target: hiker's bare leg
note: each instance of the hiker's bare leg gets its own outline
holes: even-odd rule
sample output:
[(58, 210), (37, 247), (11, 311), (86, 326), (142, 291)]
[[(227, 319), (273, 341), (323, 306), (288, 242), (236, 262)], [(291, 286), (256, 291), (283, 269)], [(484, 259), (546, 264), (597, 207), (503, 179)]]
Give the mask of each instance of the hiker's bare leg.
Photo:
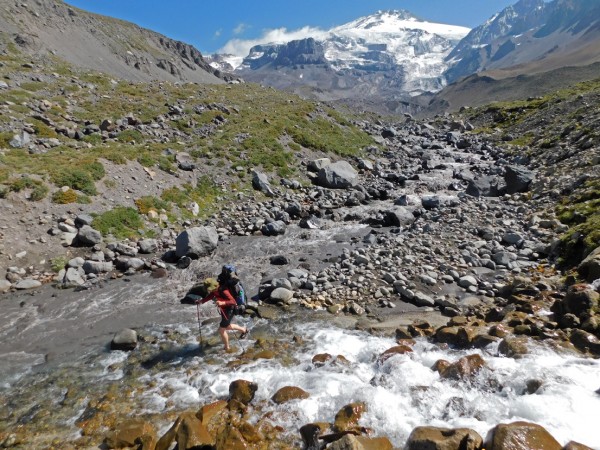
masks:
[(218, 330), (220, 335), (226, 351), (229, 350), (229, 338), (227, 332), (227, 331), (229, 328), (230, 327), (224, 328), (220, 327)]
[(235, 324), (230, 324), (228, 328), (227, 326), (227, 330), (235, 331), (239, 331), (243, 333), (246, 332), (246, 328), (240, 326)]

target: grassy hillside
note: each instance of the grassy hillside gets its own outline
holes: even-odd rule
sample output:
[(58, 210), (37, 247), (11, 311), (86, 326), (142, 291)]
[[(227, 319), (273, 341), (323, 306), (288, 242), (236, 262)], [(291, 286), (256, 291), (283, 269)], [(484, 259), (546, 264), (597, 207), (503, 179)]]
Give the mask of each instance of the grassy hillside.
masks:
[[(34, 202), (49, 196), (56, 203), (93, 203), (100, 184), (113, 186), (120, 182), (107, 173), (108, 166), (132, 163), (173, 178), (157, 199), (136, 199), (140, 213), (156, 207), (172, 211), (190, 201), (198, 201), (203, 212), (209, 213), (211, 200), (224, 191), (249, 189), (251, 168), (305, 181), (299, 169), (302, 159), (309, 156), (334, 155), (341, 157), (358, 155), (363, 148), (372, 144), (371, 138), (334, 110), (275, 90), (249, 84), (214, 85), (178, 84), (167, 82), (137, 83), (117, 80), (98, 72), (80, 71), (55, 58), (23, 63), (23, 57), (12, 45), (0, 57), (0, 79), (7, 84), (2, 91), (2, 106), (0, 117), (0, 196), (7, 197), (13, 192), (27, 191), (29, 199)], [(195, 167), (196, 183), (178, 183), (180, 157)], [(19, 147), (13, 140), (24, 131), (29, 134), (28, 142)]]

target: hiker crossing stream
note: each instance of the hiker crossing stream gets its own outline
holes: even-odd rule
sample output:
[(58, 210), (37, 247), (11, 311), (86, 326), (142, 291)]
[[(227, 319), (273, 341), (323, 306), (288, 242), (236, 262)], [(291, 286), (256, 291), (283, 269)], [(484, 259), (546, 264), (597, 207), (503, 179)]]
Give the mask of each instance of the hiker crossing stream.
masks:
[[(367, 408), (359, 423), (373, 430), (374, 435), (387, 436), (397, 448), (402, 448), (413, 428), (422, 425), (471, 428), (483, 435), (498, 423), (522, 420), (541, 424), (564, 445), (568, 440), (576, 440), (594, 448), (600, 448), (600, 440), (596, 428), (600, 412), (600, 396), (595, 392), (599, 386), (600, 361), (538, 345), (520, 359), (500, 357), (495, 343), (481, 350), (455, 350), (417, 338), (412, 352), (381, 359), (379, 355), (396, 344), (394, 339), (348, 328), (349, 323), (320, 312), (290, 311), (273, 319), (243, 318), (238, 321), (251, 329), (250, 336), (241, 342), (232, 337), (233, 353), (224, 353), (214, 323), (203, 323), (203, 347), (199, 345), (194, 305), (179, 305), (179, 311), (166, 303), (167, 294), (157, 295), (154, 281), (135, 279), (100, 292), (79, 294), (82, 307), (78, 319), (83, 325), (97, 315), (107, 314), (117, 322), (119, 314), (108, 310), (117, 308), (116, 297), (138, 290), (128, 301), (134, 303), (145, 299), (147, 308), (137, 310), (141, 314), (154, 313), (153, 321), (140, 320), (145, 323), (137, 328), (141, 343), (134, 352), (111, 351), (98, 343), (107, 333), (92, 334), (72, 345), (68, 354), (46, 358), (46, 363), (28, 369), (28, 373), (3, 374), (1, 391), (12, 412), (1, 417), (4, 424), (47, 426), (56, 435), (74, 437), (87, 432), (96, 418), (108, 410), (113, 417), (137, 416), (150, 417), (163, 433), (171, 426), (174, 415), (227, 397), (231, 382), (242, 378), (258, 384), (254, 402), (261, 405), (260, 416), (268, 413), (272, 423), (287, 431), (298, 447), (302, 446), (298, 429), (307, 423), (332, 420), (341, 407), (353, 402), (364, 402)], [(467, 382), (443, 379), (432, 368), (439, 359), (453, 361), (472, 353), (481, 354), (487, 367)], [(283, 386), (296, 386), (307, 392), (310, 397), (279, 405), (268, 400)], [(313, 357), (324, 354), (338, 357), (317, 365)], [(531, 394), (531, 384), (537, 382), (542, 386)], [(61, 310), (62, 321), (70, 320), (66, 310)], [(202, 312), (206, 316), (214, 315), (209, 307)], [(109, 420), (103, 415), (103, 424), (115, 422)], [(31, 328), (46, 326), (41, 321)], [(46, 330), (55, 337), (61, 333)]]

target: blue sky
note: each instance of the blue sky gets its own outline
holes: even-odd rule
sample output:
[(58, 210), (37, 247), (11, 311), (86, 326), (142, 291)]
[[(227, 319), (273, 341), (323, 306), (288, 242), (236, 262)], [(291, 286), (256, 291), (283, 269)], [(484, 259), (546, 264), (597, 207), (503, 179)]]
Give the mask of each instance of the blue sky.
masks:
[(294, 1), (278, 0), (121, 0), (66, 0), (69, 4), (90, 11), (130, 21), (168, 36), (194, 45), (203, 53), (213, 53), (224, 48), (233, 49), (243, 48), (243, 41), (257, 41), (276, 29), (276, 34), (302, 35), (302, 27), (317, 28), (325, 30), (373, 13), (378, 10), (405, 9), (426, 20), (472, 28), (480, 24), (505, 7), (514, 4), (517, 0), (298, 0)]

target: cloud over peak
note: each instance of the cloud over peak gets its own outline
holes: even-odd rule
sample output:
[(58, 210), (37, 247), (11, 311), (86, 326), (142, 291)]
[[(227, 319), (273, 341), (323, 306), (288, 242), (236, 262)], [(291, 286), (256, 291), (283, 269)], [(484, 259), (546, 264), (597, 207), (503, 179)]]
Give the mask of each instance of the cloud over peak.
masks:
[[(254, 39), (242, 39), (236, 38), (227, 42), (217, 53), (234, 55), (240, 57), (246, 57), (253, 46), (272, 43), (279, 44), (290, 42), (290, 41), (304, 39), (309, 37), (318, 38), (326, 36), (329, 32), (314, 27), (307, 26), (294, 30), (289, 30), (286, 28), (268, 29), (264, 30), (262, 35)], [(248, 27), (241, 23), (236, 30), (242, 26)]]

